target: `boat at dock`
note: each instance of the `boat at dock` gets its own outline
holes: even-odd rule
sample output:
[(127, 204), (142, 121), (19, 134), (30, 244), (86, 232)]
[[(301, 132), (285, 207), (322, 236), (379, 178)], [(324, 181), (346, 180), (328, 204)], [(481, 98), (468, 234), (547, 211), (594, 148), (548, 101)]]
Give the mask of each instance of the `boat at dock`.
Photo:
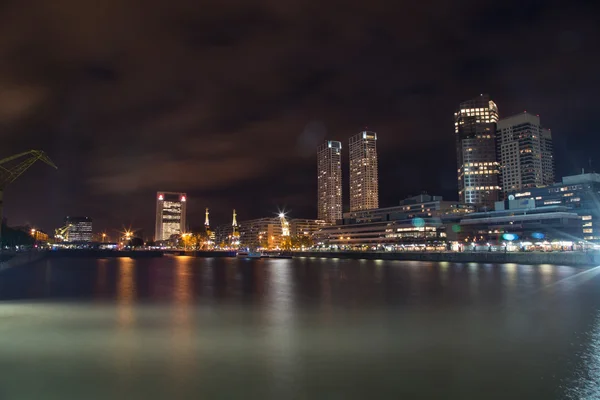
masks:
[(244, 251), (238, 251), (236, 255), (237, 258), (242, 258), (259, 259), (263, 256), (262, 255), (260, 252)]

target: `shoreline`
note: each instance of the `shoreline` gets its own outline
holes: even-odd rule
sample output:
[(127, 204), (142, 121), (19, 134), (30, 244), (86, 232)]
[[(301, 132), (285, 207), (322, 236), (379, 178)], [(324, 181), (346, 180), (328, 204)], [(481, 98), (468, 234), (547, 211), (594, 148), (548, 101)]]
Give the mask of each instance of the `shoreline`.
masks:
[(511, 263), (529, 265), (549, 264), (571, 266), (595, 266), (600, 265), (600, 252), (524, 252), (514, 253), (492, 252), (346, 252), (342, 251), (332, 252), (311, 251), (309, 252), (293, 252), (294, 257), (355, 259), (378, 260), (415, 261), (444, 262), (467, 263), (471, 262), (500, 264)]

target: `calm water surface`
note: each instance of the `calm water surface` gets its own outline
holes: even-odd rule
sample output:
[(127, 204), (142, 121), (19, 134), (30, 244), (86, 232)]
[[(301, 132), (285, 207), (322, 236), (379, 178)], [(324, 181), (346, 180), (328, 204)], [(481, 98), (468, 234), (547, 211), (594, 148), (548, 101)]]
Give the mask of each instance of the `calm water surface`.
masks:
[(600, 268), (584, 269), (549, 265), (535, 266), (309, 259), (273, 260), (202, 259), (186, 257), (167, 257), (156, 259), (52, 259), (29, 267), (0, 272), (0, 399), (197, 399), (201, 398), (288, 399), (374, 399), (423, 398), (458, 399), (600, 399)]

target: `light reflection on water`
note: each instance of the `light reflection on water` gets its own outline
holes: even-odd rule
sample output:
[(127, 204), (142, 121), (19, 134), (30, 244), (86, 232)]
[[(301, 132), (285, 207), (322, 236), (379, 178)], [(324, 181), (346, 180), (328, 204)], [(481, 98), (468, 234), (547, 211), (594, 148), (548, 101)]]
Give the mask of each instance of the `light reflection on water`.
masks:
[(600, 396), (600, 268), (581, 269), (548, 265), (537, 266), (334, 260), (315, 259), (271, 260), (199, 259), (188, 257), (166, 257), (162, 259), (52, 260), (33, 267), (0, 274), (0, 357), (0, 398), (89, 399), (120, 398), (136, 399), (171, 398), (399, 398), (594, 398)]

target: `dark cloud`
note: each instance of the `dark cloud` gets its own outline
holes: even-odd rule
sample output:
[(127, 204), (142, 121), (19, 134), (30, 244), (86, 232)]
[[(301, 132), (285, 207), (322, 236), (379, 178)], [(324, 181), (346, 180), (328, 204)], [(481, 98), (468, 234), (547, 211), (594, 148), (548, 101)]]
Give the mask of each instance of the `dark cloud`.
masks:
[(324, 139), (343, 141), (366, 126), (379, 132), (381, 205), (393, 205), (403, 196), (426, 190), (456, 197), (452, 114), (458, 102), (484, 92), (491, 93), (503, 116), (526, 110), (541, 114), (543, 123), (555, 132), (559, 175), (573, 172), (586, 165), (599, 136), (595, 120), (597, 94), (600, 89), (597, 12), (595, 2), (522, 1), (494, 2), (459, 1), (399, 2), (374, 0), (367, 2), (265, 0), (252, 2), (229, 0), (216, 2), (119, 0), (46, 2), (29, 0), (2, 3), (0, 15), (0, 136), (3, 156), (32, 147), (45, 149), (61, 167), (58, 173), (36, 166), (6, 193), (6, 213), (13, 223), (29, 222), (51, 229), (67, 214), (93, 215), (101, 229), (131, 224), (152, 233), (154, 198), (156, 190), (181, 190), (190, 193), (190, 224), (200, 226), (204, 207), (213, 208), (213, 222), (229, 221), (232, 206), (240, 210), (240, 219), (267, 215), (286, 205), (296, 216), (315, 216), (315, 146)]

